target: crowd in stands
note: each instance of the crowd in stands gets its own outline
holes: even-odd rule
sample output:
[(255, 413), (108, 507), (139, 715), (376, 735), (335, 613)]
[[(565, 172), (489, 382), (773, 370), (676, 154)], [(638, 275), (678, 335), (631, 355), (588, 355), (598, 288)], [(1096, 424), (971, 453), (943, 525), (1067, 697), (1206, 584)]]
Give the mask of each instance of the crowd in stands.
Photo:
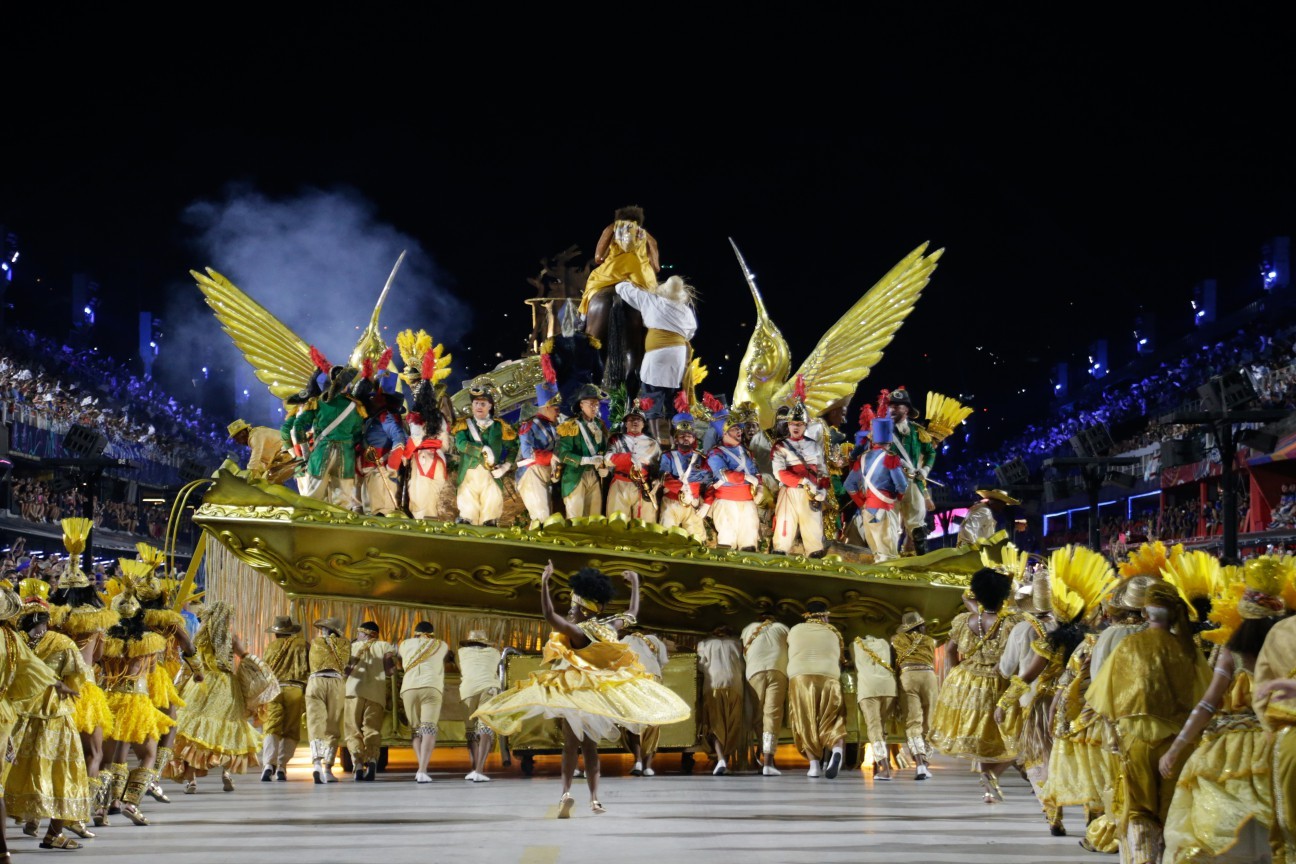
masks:
[(180, 403), (165, 394), (153, 380), (130, 373), (124, 365), (89, 348), (77, 348), (26, 329), (10, 328), (0, 338), (0, 412), (4, 418), (61, 432), (75, 424), (95, 428), (110, 438), (141, 446), (150, 458), (175, 464), (186, 458), (219, 465), (227, 439), (224, 428), (203, 415), (202, 409)]
[[(77, 488), (59, 492), (52, 491), (49, 484), (33, 479), (18, 478), (13, 482), (10, 512), (27, 521), (42, 523), (58, 523), (62, 518), (83, 514), (84, 497)], [(120, 501), (99, 501), (95, 502), (93, 522), (95, 528), (134, 534), (160, 540), (164, 535), (168, 513), (160, 507)]]

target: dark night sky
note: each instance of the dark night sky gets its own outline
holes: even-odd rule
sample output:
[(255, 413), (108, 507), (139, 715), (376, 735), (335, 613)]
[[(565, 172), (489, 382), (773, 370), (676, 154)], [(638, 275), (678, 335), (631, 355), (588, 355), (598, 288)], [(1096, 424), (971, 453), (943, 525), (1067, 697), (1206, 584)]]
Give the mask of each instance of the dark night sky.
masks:
[[(826, 328), (896, 261), (924, 240), (947, 251), (925, 295), (859, 393), (869, 398), (885, 385), (969, 395), (980, 411), (972, 428), (983, 445), (1040, 414), (1054, 365), (1106, 335), (1118, 360), (1139, 312), (1156, 312), (1163, 343), (1187, 324), (1192, 285), (1216, 276), (1225, 308), (1258, 287), (1258, 247), (1271, 236), (1293, 233), (1291, 145), (1277, 134), (1286, 72), (1226, 62), (1207, 45), (1173, 60), (1127, 60), (1142, 52), (1094, 47), (1069, 51), (1033, 38), (1022, 23), (978, 42), (948, 20), (940, 29), (961, 50), (919, 49), (924, 59), (907, 66), (853, 67), (837, 42), (824, 45), (835, 66), (802, 66), (794, 79), (773, 68), (699, 78), (687, 91), (657, 86), (631, 108), (600, 86), (528, 81), (506, 98), (489, 87), (440, 98), (436, 75), (416, 85), (346, 95), (324, 79), (191, 89), (183, 94), (134, 88), (129, 97), (89, 90), (21, 102), (9, 111), (0, 186), (0, 223), (21, 238), (22, 278), (56, 291), (75, 269), (90, 273), (127, 321), (165, 292), (194, 291), (185, 271), (207, 265), (181, 215), (193, 201), (218, 199), (236, 182), (273, 200), (344, 188), (372, 204), (374, 219), (415, 240), (439, 270), (441, 285), (473, 307), (473, 324), (459, 346), (459, 357), (515, 356), (526, 334), (523, 303), (541, 258), (576, 243), (588, 254), (617, 205), (641, 203), (667, 263), (694, 282), (703, 296), (697, 347), (715, 376), (706, 389), (729, 390), (752, 317), (750, 299), (725, 237), (734, 236), (757, 275), (771, 314), (792, 344), (794, 368)], [(30, 321), (32, 291), (9, 291), (14, 316)], [(70, 317), (61, 306), (51, 314), (55, 331)], [(368, 314), (367, 299), (356, 305), (357, 324)]]

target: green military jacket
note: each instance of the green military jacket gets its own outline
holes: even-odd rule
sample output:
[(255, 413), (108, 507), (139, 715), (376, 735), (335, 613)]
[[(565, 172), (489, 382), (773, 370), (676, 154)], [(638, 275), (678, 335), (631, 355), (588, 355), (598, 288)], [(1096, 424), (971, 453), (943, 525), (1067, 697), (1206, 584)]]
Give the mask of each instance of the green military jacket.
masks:
[[(332, 445), (338, 445), (342, 461), (342, 478), (354, 478), (356, 447), (364, 421), (367, 415), (363, 405), (348, 395), (344, 394), (327, 401), (322, 399), (312, 400), (297, 417), (298, 438), (302, 438), (302, 429), (313, 432), (314, 440), (308, 463), (308, 471), (312, 477), (322, 477)], [(341, 421), (334, 425), (334, 421), (340, 417)]]
[[(518, 444), (516, 431), (509, 423), (497, 418), (488, 426), (484, 428), (473, 418), (469, 417), (458, 420), (452, 428), (457, 451), (460, 455), (456, 483), (462, 483), (468, 471), (472, 468), (483, 464), (483, 448), (489, 448), (494, 458), (492, 464), (485, 467), (493, 468), (515, 460)], [(503, 486), (503, 478), (495, 478), (496, 485)], [(469, 423), (478, 432), (475, 437)]]
[(578, 418), (573, 418), (557, 426), (558, 438), (555, 454), (563, 467), (561, 478), (561, 493), (563, 497), (570, 495), (579, 484), (585, 471), (596, 471), (594, 467), (581, 464), (581, 458), (604, 455), (607, 451), (609, 432), (600, 417), (591, 422)]
[[(901, 456), (902, 468), (906, 471), (920, 472), (924, 469), (930, 469), (934, 464), (936, 452), (934, 440), (925, 428), (909, 420), (907, 432), (902, 434), (897, 425), (891, 447), (892, 452)], [(924, 475), (918, 472), (912, 481), (917, 484), (919, 491), (926, 494), (927, 486)]]

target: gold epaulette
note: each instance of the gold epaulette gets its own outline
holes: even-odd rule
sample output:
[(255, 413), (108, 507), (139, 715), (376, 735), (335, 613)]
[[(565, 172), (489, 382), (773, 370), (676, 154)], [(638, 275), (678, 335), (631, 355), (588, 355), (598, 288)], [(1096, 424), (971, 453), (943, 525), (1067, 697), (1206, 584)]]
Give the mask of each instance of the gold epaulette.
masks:
[[(84, 636), (104, 631), (120, 622), (120, 614), (110, 609), (87, 606), (73, 608), (54, 606), (51, 612), (51, 623), (54, 628), (72, 636)], [(54, 616), (55, 610), (61, 610), (58, 617)]]
[(105, 639), (103, 657), (119, 658), (124, 656), (124, 641), (119, 638), (110, 638)]
[(462, 418), (455, 422), (451, 430), (452, 434), (467, 430), (467, 420)]
[(503, 440), (508, 441), (517, 439), (518, 435), (517, 430), (510, 424), (501, 420), (501, 432)]
[(557, 426), (557, 434), (567, 437), (573, 437), (579, 434), (578, 422), (574, 419), (570, 419)]
[(132, 641), (126, 649), (127, 657), (136, 658), (158, 653), (166, 650), (167, 646), (165, 638), (156, 633), (150, 632), (142, 635), (139, 639)]
[(312, 397), (305, 402), (299, 409), (298, 414), (304, 413), (306, 411), (314, 411), (318, 409), (318, 397)]
[(153, 630), (170, 629), (185, 629), (185, 619), (181, 613), (166, 609), (150, 609), (145, 611), (145, 625)]

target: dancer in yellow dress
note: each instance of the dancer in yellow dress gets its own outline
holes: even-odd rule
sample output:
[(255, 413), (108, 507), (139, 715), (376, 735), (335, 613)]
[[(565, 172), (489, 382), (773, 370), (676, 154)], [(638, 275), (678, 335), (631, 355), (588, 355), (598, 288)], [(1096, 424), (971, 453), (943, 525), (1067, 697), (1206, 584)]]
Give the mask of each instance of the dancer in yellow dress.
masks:
[(74, 640), (84, 661), (85, 677), (73, 702), (75, 726), (80, 734), (96, 825), (107, 825), (107, 812), (112, 792), (114, 775), (104, 762), (104, 739), (112, 734), (113, 719), (105, 693), (96, 680), (96, 669), (107, 644), (106, 631), (119, 623), (119, 613), (105, 607), (104, 601), (78, 563), (91, 525), (90, 519), (77, 518), (63, 519), (64, 542), (71, 554), (57, 589), (50, 593), (50, 627)]
[(644, 218), (643, 208), (631, 205), (615, 210), (614, 221), (605, 228), (598, 241), (595, 251), (596, 269), (589, 274), (579, 307), (580, 314), (587, 314), (592, 296), (625, 280), (645, 289), (654, 289), (657, 285), (656, 273), (661, 269), (657, 241), (643, 228)]
[(187, 682), (184, 692), (184, 705), (178, 714), (174, 766), (181, 767), (179, 774), (186, 783), (185, 792), (190, 795), (197, 791), (196, 777), (206, 775), (209, 769), (218, 766), (222, 769), (223, 789), (228, 792), (235, 790), (231, 774), (243, 774), (250, 762), (256, 764), (262, 741), (247, 720), (249, 712), (241, 680), (235, 674), (235, 658), (241, 663), (255, 662), (231, 628), (232, 607), (226, 601), (217, 601), (209, 606), (194, 641), (203, 677)]
[(1004, 800), (998, 779), (1018, 754), (1006, 744), (993, 717), (994, 710), (1008, 683), (997, 671), (1009, 634), (1019, 618), (1015, 612), (1003, 608), (1012, 586), (1011, 577), (990, 568), (983, 568), (972, 575), (970, 596), (965, 595), (965, 602), (972, 604), (972, 611), (959, 614), (952, 623), (949, 641), (945, 647), (948, 664), (952, 669), (942, 685), (932, 720), (930, 737), (932, 746), (948, 755), (977, 762), (986, 804), (993, 804)]
[(65, 826), (83, 838), (96, 836), (84, 827), (90, 816), (91, 800), (81, 744), (75, 724), (73, 699), (85, 680), (85, 665), (75, 643), (65, 635), (49, 630), (49, 604), (40, 597), (27, 598), (17, 626), (36, 655), (51, 669), (58, 680), (39, 697), (22, 708), (12, 736), (13, 759), (4, 791), (5, 807), (11, 817), (24, 823), (24, 833), (37, 837), (39, 821), (49, 819), (49, 827), (41, 846), (45, 848), (75, 848), (80, 845), (61, 834)]
[(1179, 776), (1164, 829), (1166, 864), (1212, 860), (1264, 860), (1267, 848), (1279, 862), (1284, 854), (1274, 828), (1274, 801), (1271, 780), (1272, 739), (1261, 725), (1251, 702), (1256, 659), (1272, 627), (1289, 611), (1282, 601), (1283, 589), (1296, 569), (1289, 558), (1264, 556), (1247, 562), (1243, 578), (1213, 600), (1211, 618), (1222, 625), (1202, 635), (1219, 646), (1211, 659), (1215, 677), (1159, 764), (1162, 777), (1171, 778), (1185, 753), (1192, 750)]
[(610, 578), (594, 568), (583, 568), (571, 577), (571, 606), (566, 618), (556, 611), (548, 588), (554, 567), (550, 561), (542, 573), (540, 584), (542, 612), (554, 629), (544, 647), (543, 658), (553, 664), (549, 670), (536, 673), (480, 706), (473, 714), (500, 735), (515, 735), (524, 719), (537, 716), (562, 719), (564, 738), (562, 762), (563, 789), (557, 818), (569, 818), (575, 799), (569, 794), (580, 750), (583, 754), (593, 813), (606, 812), (598, 798), (600, 771), (598, 740), (614, 738), (619, 727), (639, 735), (645, 727), (679, 722), (691, 716), (689, 706), (677, 695), (647, 674), (631, 649), (617, 640), (619, 629), (636, 623), (640, 597), (640, 575), (632, 571), (623, 571), (632, 592), (627, 612), (601, 615), (614, 593)]
[[(137, 596), (144, 610), (146, 628), (166, 639), (166, 650), (150, 676), (149, 689), (154, 705), (175, 721), (184, 702), (174, 682), (184, 663), (192, 665), (194, 650), (183, 615), (172, 607), (172, 599), (168, 584), (173, 580), (159, 578), (155, 572), (137, 582)], [(160, 803), (171, 803), (158, 781), (163, 771), (172, 761), (176, 727), (173, 726), (159, 741), (157, 752), (146, 792)], [(163, 551), (146, 543), (136, 543), (140, 560), (155, 570), (166, 565)]]

